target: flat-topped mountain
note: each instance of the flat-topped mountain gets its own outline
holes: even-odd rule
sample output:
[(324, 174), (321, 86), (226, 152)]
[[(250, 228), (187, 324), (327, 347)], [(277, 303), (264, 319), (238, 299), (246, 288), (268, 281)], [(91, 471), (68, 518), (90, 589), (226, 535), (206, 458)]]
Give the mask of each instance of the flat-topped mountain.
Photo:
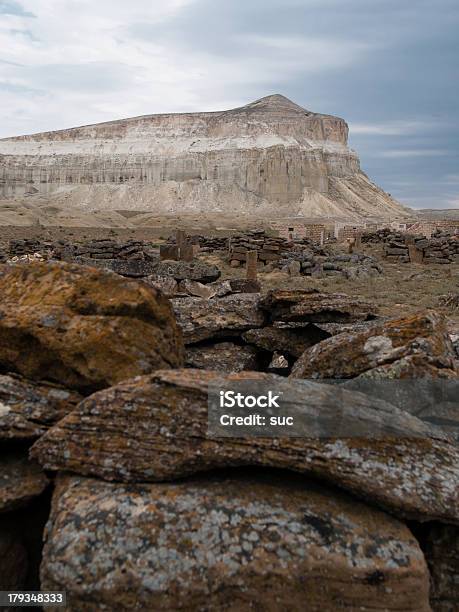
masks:
[(0, 194), (9, 199), (28, 195), (31, 201), (45, 197), (55, 204), (90, 210), (143, 210), (160, 215), (199, 214), (229, 214), (276, 217), (297, 215), (351, 219), (362, 217), (394, 218), (407, 215), (407, 210), (371, 182), (361, 170), (357, 154), (347, 147), (348, 127), (343, 119), (306, 110), (281, 95), (271, 95), (239, 108), (217, 112), (149, 115), (69, 129), (10, 138), (0, 140)]

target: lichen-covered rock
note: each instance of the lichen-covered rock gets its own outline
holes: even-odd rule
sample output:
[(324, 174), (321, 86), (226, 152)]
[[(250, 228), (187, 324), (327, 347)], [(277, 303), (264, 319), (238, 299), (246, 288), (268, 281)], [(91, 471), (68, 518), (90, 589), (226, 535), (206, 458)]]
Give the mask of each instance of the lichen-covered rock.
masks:
[(457, 612), (459, 601), (459, 528), (456, 526), (437, 524), (426, 526), (426, 531), (421, 537), (421, 543), (430, 570), (431, 580), (431, 591), (430, 598), (433, 612)]
[(246, 330), (263, 326), (265, 319), (264, 313), (258, 307), (260, 299), (259, 294), (235, 294), (219, 298), (205, 299), (197, 297), (179, 298), (172, 300), (173, 307), (178, 323), (182, 330), (185, 344), (189, 344), (212, 338), (226, 337), (239, 335)]
[(0, 456), (0, 513), (6, 512), (27, 504), (30, 500), (39, 495), (44, 491), (49, 482), (43, 471), (35, 461), (29, 461), (27, 457), (17, 452), (8, 451)]
[(2, 268), (0, 272), (0, 366), (5, 369), (18, 372), (28, 378), (53, 380), (71, 388), (90, 390), (105, 387), (127, 378), (147, 373), (159, 368), (180, 366), (183, 359), (183, 344), (169, 301), (159, 292), (141, 283), (124, 279), (116, 274), (68, 263), (36, 263)]
[[(338, 334), (306, 350), (294, 365), (291, 376), (295, 378), (353, 378), (375, 368), (390, 368), (385, 377), (401, 378), (423, 377), (428, 363), (429, 370), (455, 370), (454, 350), (446, 328), (444, 317), (433, 311), (427, 311), (406, 317), (378, 323), (361, 332)], [(377, 373), (378, 379), (384, 373), (379, 369)], [(417, 360), (406, 360), (415, 356)]]
[(405, 525), (393, 518), (343, 495), (292, 477), (250, 477), (209, 478), (173, 484), (123, 485), (76, 477), (61, 478), (54, 496), (52, 513), (48, 528), (41, 573), (43, 590), (66, 590), (68, 611), (133, 610), (239, 611), (284, 609), (294, 612), (317, 612), (341, 610), (428, 612), (428, 574), (424, 558), (417, 542)]
[[(128, 482), (173, 480), (195, 473), (228, 466), (261, 465), (312, 474), (404, 516), (426, 521), (436, 519), (459, 523), (459, 449), (427, 424), (379, 399), (355, 392), (307, 381), (293, 381), (278, 376), (254, 372), (244, 372), (223, 377), (218, 372), (184, 369), (158, 372), (126, 382), (94, 394), (79, 404), (78, 408), (52, 428), (34, 444), (32, 454), (47, 469), (68, 471)], [(298, 415), (307, 414), (314, 432), (310, 437), (276, 437), (211, 437), (208, 433), (208, 385), (217, 382), (228, 386), (243, 381), (262, 383), (271, 389), (296, 394), (295, 404)], [(327, 437), (330, 431), (353, 432), (344, 437)], [(318, 426), (322, 424), (325, 437), (317, 437)]]
[(196, 345), (187, 347), (185, 354), (185, 363), (187, 367), (208, 370), (214, 370), (226, 373), (237, 372), (245, 370), (256, 370), (258, 365), (258, 356), (257, 352), (253, 347), (247, 346), (241, 346), (231, 342), (220, 342), (210, 345)]
[(307, 325), (304, 327), (300, 327), (293, 329), (288, 329), (271, 326), (250, 330), (242, 334), (243, 339), (248, 343), (270, 352), (280, 351), (295, 358), (299, 358), (307, 348), (329, 337), (330, 334), (313, 325)]
[(62, 418), (73, 409), (82, 398), (78, 393), (51, 384), (28, 381), (16, 375), (0, 375), (0, 440), (11, 439), (34, 439), (40, 436), (53, 424)]
[(329, 322), (346, 323), (374, 318), (375, 314), (375, 306), (360, 299), (352, 298), (344, 294), (323, 294), (314, 289), (308, 290), (297, 290), (271, 290), (260, 303), (260, 308), (268, 311), (272, 321), (301, 321), (315, 323), (325, 323)]
[(0, 527), (0, 590), (13, 591), (23, 589), (27, 572), (27, 554), (26, 550), (17, 537)]

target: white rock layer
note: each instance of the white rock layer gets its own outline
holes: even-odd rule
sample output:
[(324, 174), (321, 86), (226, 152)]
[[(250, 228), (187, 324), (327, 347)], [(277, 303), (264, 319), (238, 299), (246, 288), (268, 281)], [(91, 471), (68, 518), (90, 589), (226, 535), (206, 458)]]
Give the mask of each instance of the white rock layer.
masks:
[(151, 115), (57, 131), (17, 137), (0, 140), (0, 194), (8, 199), (30, 195), (74, 208), (84, 207), (90, 210), (132, 209), (167, 215), (186, 213), (263, 215), (347, 218), (369, 217), (392, 218), (407, 215), (407, 210), (372, 183), (360, 169), (358, 155), (347, 147), (348, 127), (344, 119), (310, 112), (280, 95), (272, 95), (237, 109), (219, 112)]

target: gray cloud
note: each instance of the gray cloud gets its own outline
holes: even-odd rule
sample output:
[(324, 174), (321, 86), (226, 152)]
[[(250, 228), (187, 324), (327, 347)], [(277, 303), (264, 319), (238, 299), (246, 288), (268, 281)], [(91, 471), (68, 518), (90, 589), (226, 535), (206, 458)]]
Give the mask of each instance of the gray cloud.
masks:
[[(7, 134), (51, 129), (145, 113), (221, 109), (240, 105), (268, 94), (279, 91), (310, 110), (342, 116), (350, 123), (350, 145), (360, 153), (363, 170), (386, 190), (408, 205), (435, 207), (459, 206), (458, 172), (459, 164), (459, 76), (457, 67), (459, 14), (458, 0), (371, 0), (175, 0), (174, 9), (161, 14), (146, 0), (135, 0), (130, 12), (121, 0), (86, 2), (70, 24), (65, 10), (50, 12), (45, 0), (23, 0), (23, 5), (11, 0), (0, 0), (0, 13), (16, 22), (9, 27), (23, 34), (10, 33), (11, 45), (3, 49), (0, 64), (0, 86), (7, 96), (0, 106)], [(60, 4), (75, 7), (70, 0)]]

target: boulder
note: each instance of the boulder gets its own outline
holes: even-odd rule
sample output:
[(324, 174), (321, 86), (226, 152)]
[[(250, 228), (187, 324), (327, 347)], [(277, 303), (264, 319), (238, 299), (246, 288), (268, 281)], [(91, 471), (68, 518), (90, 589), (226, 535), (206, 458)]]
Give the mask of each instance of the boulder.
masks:
[(330, 334), (313, 325), (307, 325), (305, 326), (292, 329), (269, 326), (257, 329), (252, 329), (242, 334), (243, 339), (248, 343), (270, 352), (278, 351), (296, 358), (300, 357), (305, 350), (324, 339), (330, 337)]
[[(384, 507), (399, 515), (425, 521), (436, 519), (459, 523), (459, 449), (443, 435), (413, 416), (381, 400), (357, 392), (306, 381), (295, 381), (264, 373), (244, 372), (223, 377), (218, 372), (184, 369), (156, 372), (93, 394), (37, 441), (32, 448), (32, 454), (46, 469), (68, 471), (128, 482), (169, 480), (220, 467), (255, 465), (279, 468), (312, 474)], [(241, 383), (262, 385), (276, 393), (288, 393), (297, 418), (306, 418), (311, 427), (302, 429), (301, 437), (213, 437), (208, 434), (208, 385), (217, 382), (230, 387)]]
[(14, 591), (21, 590), (24, 586), (27, 573), (27, 551), (17, 537), (0, 527), (0, 591)]
[(394, 518), (343, 495), (293, 477), (271, 475), (268, 479), (252, 474), (244, 477), (213, 477), (172, 484), (121, 485), (78, 477), (62, 477), (55, 492), (41, 569), (42, 590), (66, 590), (68, 611), (131, 610), (181, 610), (236, 611), (285, 609), (294, 612), (307, 611), (356, 610), (429, 612), (429, 575), (419, 545), (406, 526)]
[(17, 452), (10, 451), (0, 455), (0, 514), (25, 505), (31, 500), (42, 493), (47, 486), (49, 481), (40, 467), (36, 462), (30, 461), (24, 456)]
[(300, 321), (316, 323), (325, 323), (329, 322), (348, 323), (356, 321), (370, 319), (375, 316), (375, 307), (367, 302), (341, 294), (327, 294), (319, 293), (315, 289), (305, 290), (272, 290), (260, 301), (260, 308), (269, 312), (272, 321)]
[[(322, 378), (326, 379), (345, 378), (353, 378), (375, 368), (386, 367), (390, 369), (386, 376), (397, 377), (423, 377), (427, 369), (452, 370), (456, 368), (453, 347), (447, 331), (444, 317), (433, 311), (427, 311), (406, 317), (377, 323), (364, 331), (338, 334), (306, 350), (293, 366), (291, 378)], [(416, 364), (421, 365), (421, 369), (417, 370)], [(381, 368), (377, 373), (378, 378), (381, 374)], [(417, 358), (408, 361), (412, 356)], [(429, 364), (427, 368), (422, 364)]]
[(16, 375), (0, 375), (0, 440), (11, 439), (35, 439), (41, 435), (52, 425), (72, 410), (82, 398), (78, 393), (51, 384), (28, 381)]
[(428, 525), (420, 537), (422, 547), (430, 570), (431, 580), (431, 591), (430, 598), (433, 612), (457, 612), (459, 599), (459, 528), (456, 526), (437, 524)]
[(262, 327), (265, 322), (265, 315), (259, 308), (260, 298), (258, 294), (235, 294), (218, 298), (206, 299), (197, 297), (179, 298), (172, 300), (173, 307), (178, 323), (182, 330), (185, 344), (189, 344), (212, 338), (216, 338), (236, 336), (249, 329)]
[(204, 263), (203, 261), (195, 260), (191, 262), (179, 261), (157, 261), (151, 264), (151, 270), (150, 274), (172, 277), (178, 282), (186, 279), (206, 284), (218, 280), (221, 275), (220, 271), (215, 265)]
[(183, 344), (169, 301), (160, 292), (135, 281), (125, 279), (112, 273), (70, 263), (36, 263), (27, 265), (5, 266), (0, 273), (0, 368), (18, 372), (28, 378), (56, 381), (67, 387), (87, 391), (105, 387), (127, 378), (147, 373), (159, 368), (180, 366), (183, 361)]
[(226, 373), (237, 372), (245, 370), (256, 370), (258, 365), (258, 356), (257, 352), (253, 347), (247, 346), (241, 346), (231, 342), (220, 342), (212, 345), (196, 345), (187, 347), (185, 354), (185, 363), (187, 367), (200, 369), (213, 370)]

